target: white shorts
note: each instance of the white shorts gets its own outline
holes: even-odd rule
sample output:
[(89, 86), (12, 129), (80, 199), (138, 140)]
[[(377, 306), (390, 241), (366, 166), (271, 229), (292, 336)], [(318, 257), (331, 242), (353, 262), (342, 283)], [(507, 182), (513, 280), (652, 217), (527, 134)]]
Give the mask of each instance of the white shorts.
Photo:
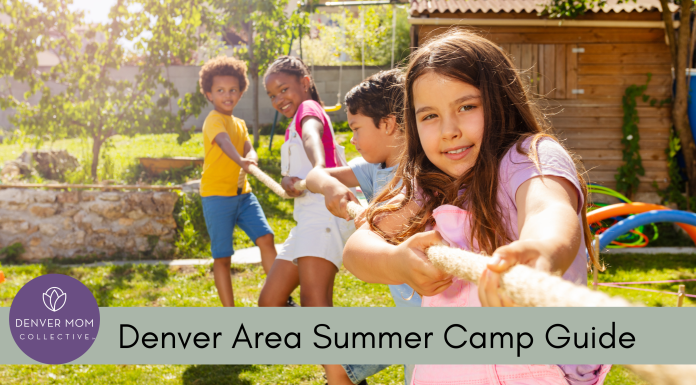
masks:
[(353, 221), (348, 222), (331, 214), (326, 207), (323, 195), (307, 191), (304, 196), (295, 199), (293, 216), (298, 225), (291, 231), (280, 252), (276, 258), (282, 260), (287, 260), (296, 264), (299, 257), (316, 257), (323, 258), (331, 262), (339, 269), (342, 263), (342, 254), (344, 245), (348, 238), (356, 229)]

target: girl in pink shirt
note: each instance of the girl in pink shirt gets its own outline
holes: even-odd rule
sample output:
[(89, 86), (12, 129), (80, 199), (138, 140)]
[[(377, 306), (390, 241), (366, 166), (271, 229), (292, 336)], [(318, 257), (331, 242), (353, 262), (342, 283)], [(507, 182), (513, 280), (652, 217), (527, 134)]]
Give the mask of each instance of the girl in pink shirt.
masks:
[[(518, 263), (560, 275), (576, 284), (586, 285), (587, 266), (585, 248), (589, 250), (591, 264), (600, 267), (590, 245), (591, 240), (586, 218), (586, 186), (570, 155), (551, 134), (544, 118), (528, 96), (517, 72), (508, 58), (495, 44), (475, 34), (459, 31), (437, 38), (415, 52), (407, 69), (405, 89), (405, 118), (406, 144), (395, 180), (403, 178), (403, 189), (392, 182), (375, 200), (366, 213), (367, 223), (350, 238), (343, 253), (346, 269), (365, 281), (392, 284), (407, 283), (423, 296), (422, 307), (515, 306), (510, 299), (498, 293), (498, 275)], [(609, 365), (416, 365), (412, 378), (413, 385), (518, 384), (600, 384), (610, 369)], [(429, 263), (423, 252), (428, 246), (443, 244), (493, 256), (478, 285), (444, 274)]]

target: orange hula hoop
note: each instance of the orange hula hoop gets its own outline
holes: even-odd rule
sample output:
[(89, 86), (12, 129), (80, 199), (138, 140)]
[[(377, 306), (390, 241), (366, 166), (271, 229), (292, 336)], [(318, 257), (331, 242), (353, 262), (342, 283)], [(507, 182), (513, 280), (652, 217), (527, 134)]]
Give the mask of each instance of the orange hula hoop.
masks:
[[(623, 216), (642, 213), (655, 210), (672, 210), (665, 206), (655, 204), (639, 203), (635, 202), (633, 203), (623, 203), (606, 206), (588, 213), (587, 216), (588, 224), (595, 223), (608, 218), (619, 216)], [(678, 224), (690, 237), (696, 245), (696, 227), (684, 224)]]

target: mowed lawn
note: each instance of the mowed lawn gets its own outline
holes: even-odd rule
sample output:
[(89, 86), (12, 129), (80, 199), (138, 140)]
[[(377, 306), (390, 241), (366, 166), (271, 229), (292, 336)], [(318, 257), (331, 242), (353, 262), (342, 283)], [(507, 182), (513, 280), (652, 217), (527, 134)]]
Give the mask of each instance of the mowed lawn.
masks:
[[(210, 267), (187, 267), (169, 268), (162, 265), (137, 265), (94, 267), (68, 267), (52, 264), (6, 265), (1, 268), (7, 277), (6, 283), (0, 284), (0, 306), (8, 307), (19, 289), (32, 278), (49, 273), (67, 274), (81, 280), (94, 294), (100, 306), (124, 307), (137, 306), (220, 307)], [(6, 365), (0, 367), (0, 384), (288, 384), (325, 384), (322, 367), (316, 365)], [(175, 135), (144, 135), (133, 138), (116, 137), (106, 149), (100, 175), (105, 179), (125, 180), (132, 177), (139, 157), (193, 156), (202, 157), (202, 137), (199, 133), (182, 145), (177, 144)], [(696, 278), (696, 255), (603, 255), (608, 270), (600, 275), (601, 282), (613, 282)], [(387, 286), (363, 283), (342, 268), (336, 279), (334, 295), (335, 306), (350, 307), (362, 306), (371, 307), (393, 306)], [(275, 232), (277, 244), (283, 242), (294, 223), (292, 216), (292, 202), (280, 199), (251, 177), (253, 187)], [(236, 306), (255, 307), (265, 276), (261, 266), (235, 265), (233, 269)], [(650, 306), (675, 306), (677, 298), (672, 295), (608, 288), (599, 289)], [(261, 157), (260, 167), (279, 180), (279, 163), (278, 152), (283, 137), (275, 136), (272, 152), (267, 150), (268, 136), (262, 138), (258, 151)], [(89, 161), (90, 143), (72, 139), (53, 142), (52, 148), (66, 149), (78, 158), (84, 167)], [(394, 366), (369, 379), (370, 384), (403, 384), (402, 367)], [(610, 374), (606, 384), (643, 384), (641, 379), (617, 365)], [(17, 157), (22, 151), (21, 145), (0, 145), (0, 163)], [(242, 231), (236, 231), (234, 244), (236, 249), (251, 246), (251, 242)], [(349, 159), (358, 154), (348, 142), (349, 136), (339, 135), (340, 142), (346, 146)], [(676, 292), (678, 284), (638, 286)], [(696, 293), (696, 283), (687, 283), (687, 293)], [(696, 306), (696, 301), (687, 297), (684, 306)], [(152, 182), (160, 184), (174, 183), (165, 179)], [(80, 174), (72, 177), (79, 180)]]

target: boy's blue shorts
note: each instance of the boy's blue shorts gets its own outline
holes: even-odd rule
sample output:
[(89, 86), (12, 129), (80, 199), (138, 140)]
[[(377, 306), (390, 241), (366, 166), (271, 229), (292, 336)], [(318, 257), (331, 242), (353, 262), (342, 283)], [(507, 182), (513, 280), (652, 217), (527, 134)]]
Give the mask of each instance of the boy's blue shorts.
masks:
[(211, 239), (211, 249), (213, 258), (231, 257), (234, 253), (233, 244), (233, 232), (235, 225), (239, 226), (255, 244), (257, 238), (267, 234), (273, 234), (262, 209), (253, 192), (241, 195), (235, 196), (214, 196), (202, 197), (203, 210), (207, 228)]

